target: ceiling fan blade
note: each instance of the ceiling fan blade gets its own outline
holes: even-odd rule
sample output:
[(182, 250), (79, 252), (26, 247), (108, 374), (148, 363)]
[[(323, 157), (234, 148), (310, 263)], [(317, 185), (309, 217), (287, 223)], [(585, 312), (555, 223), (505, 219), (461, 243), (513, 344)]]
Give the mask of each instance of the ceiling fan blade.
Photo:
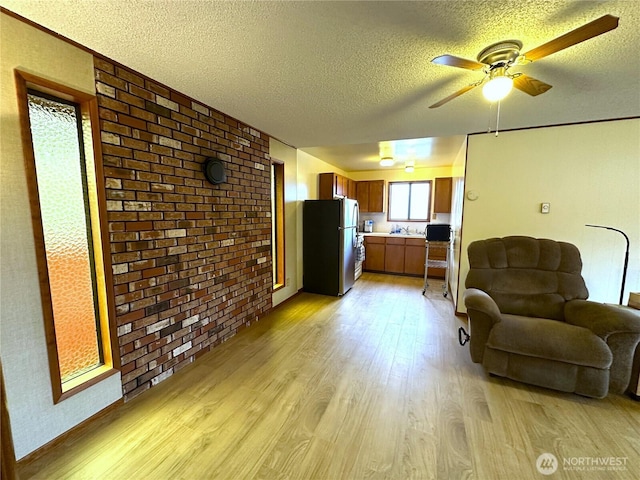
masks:
[(434, 104), (428, 107), (431, 108), (437, 108), (450, 101), (472, 89), (481, 84), (483, 82), (476, 82), (478, 83), (471, 84), (461, 89), (445, 98)]
[(518, 89), (532, 96), (536, 96), (543, 93), (553, 87), (546, 83), (531, 77), (524, 74), (521, 74), (513, 78), (513, 86)]
[(563, 35), (540, 46), (524, 54), (525, 58), (530, 61), (535, 61), (554, 53), (602, 34), (614, 29), (618, 26), (619, 18), (611, 15), (606, 15), (593, 21)]
[(479, 70), (483, 69), (486, 65), (475, 61), (462, 58), (451, 55), (440, 55), (442, 56), (435, 57), (432, 61), (432, 63), (454, 67), (462, 68), (472, 70)]

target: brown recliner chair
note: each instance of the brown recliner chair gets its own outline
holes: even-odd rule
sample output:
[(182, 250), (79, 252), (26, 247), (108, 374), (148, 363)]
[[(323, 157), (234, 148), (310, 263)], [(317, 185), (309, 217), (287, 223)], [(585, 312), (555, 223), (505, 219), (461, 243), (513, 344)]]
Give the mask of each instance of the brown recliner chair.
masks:
[(482, 364), (489, 373), (535, 385), (601, 399), (610, 392), (623, 393), (629, 388), (634, 352), (640, 340), (640, 314), (628, 308), (587, 301), (588, 291), (581, 275), (582, 263), (578, 249), (570, 243), (520, 236), (473, 241), (468, 248), (470, 268), (465, 284), (464, 300), (469, 319), (471, 359)]

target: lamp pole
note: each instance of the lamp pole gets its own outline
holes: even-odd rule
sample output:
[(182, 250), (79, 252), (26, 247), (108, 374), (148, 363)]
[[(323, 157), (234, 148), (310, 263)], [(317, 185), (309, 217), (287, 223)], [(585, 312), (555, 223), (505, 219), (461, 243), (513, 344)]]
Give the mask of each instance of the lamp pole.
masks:
[(628, 266), (629, 254), (629, 250), (630, 244), (628, 236), (622, 231), (618, 229), (611, 227), (598, 225), (586, 224), (587, 227), (600, 228), (615, 231), (621, 233), (625, 237), (626, 241), (626, 249), (623, 270), (622, 278), (620, 295), (619, 304), (622, 305), (627, 271)]

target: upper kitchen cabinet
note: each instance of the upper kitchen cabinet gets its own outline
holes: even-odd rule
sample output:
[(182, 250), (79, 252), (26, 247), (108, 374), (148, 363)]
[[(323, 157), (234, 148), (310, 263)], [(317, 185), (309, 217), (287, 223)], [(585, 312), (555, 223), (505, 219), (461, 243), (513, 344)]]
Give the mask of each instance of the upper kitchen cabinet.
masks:
[(446, 178), (436, 178), (435, 181), (434, 206), (433, 213), (451, 213), (452, 185), (452, 180), (451, 176)]
[(356, 186), (357, 182), (350, 179), (347, 179), (348, 189), (348, 198), (355, 199), (357, 199), (357, 188)]
[(360, 181), (356, 182), (356, 198), (358, 201), (361, 212), (378, 213), (384, 212), (384, 196), (385, 180), (376, 180), (374, 181)]
[(319, 176), (319, 193), (318, 197), (322, 200), (327, 199), (332, 199), (336, 196), (342, 196), (353, 199), (356, 199), (356, 193), (355, 182), (352, 180), (336, 173), (321, 173)]

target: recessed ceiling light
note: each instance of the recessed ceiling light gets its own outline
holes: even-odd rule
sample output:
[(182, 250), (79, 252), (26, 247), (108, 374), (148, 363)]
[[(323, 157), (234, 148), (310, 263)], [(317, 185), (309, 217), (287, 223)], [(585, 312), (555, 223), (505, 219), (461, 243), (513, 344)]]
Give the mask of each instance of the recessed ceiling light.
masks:
[(389, 167), (394, 165), (394, 159), (391, 157), (385, 157), (380, 160), (380, 166), (385, 167)]

